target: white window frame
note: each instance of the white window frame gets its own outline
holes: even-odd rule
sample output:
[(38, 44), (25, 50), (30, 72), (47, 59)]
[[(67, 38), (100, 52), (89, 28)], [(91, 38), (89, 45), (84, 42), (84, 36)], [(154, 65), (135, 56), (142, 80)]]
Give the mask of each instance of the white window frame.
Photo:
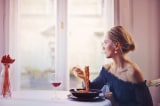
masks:
[(68, 58), (67, 60), (68, 55), (67, 48), (68, 50), (67, 41), (67, 34), (68, 36), (67, 29), (67, 9), (68, 3), (67, 5), (68, 0), (57, 0), (57, 17), (56, 21), (57, 19), (56, 36), (56, 46), (55, 53), (56, 51), (55, 56), (55, 66), (56, 76), (63, 81), (62, 86), (61, 86), (63, 90), (68, 90), (69, 88), (69, 79), (68, 62)]

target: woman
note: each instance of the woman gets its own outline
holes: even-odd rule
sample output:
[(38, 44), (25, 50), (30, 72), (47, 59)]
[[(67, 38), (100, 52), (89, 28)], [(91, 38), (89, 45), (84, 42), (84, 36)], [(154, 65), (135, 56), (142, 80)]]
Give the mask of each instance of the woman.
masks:
[[(119, 106), (153, 106), (153, 104), (151, 96), (148, 87), (146, 86), (146, 82), (143, 77), (141, 72), (137, 65), (126, 57), (126, 54), (131, 51), (135, 50), (135, 44), (131, 37), (130, 33), (123, 27), (121, 26), (115, 26), (109, 30), (106, 36), (104, 41), (103, 48), (106, 58), (112, 58), (113, 62), (109, 64), (103, 66), (99, 75), (96, 79), (91, 82), (90, 83), (90, 88), (93, 89), (101, 89), (104, 85), (109, 84), (110, 90), (114, 99), (112, 102), (113, 106), (115, 104)], [(83, 71), (79, 68), (74, 66), (73, 70), (77, 72), (78, 77), (84, 79), (84, 75)]]

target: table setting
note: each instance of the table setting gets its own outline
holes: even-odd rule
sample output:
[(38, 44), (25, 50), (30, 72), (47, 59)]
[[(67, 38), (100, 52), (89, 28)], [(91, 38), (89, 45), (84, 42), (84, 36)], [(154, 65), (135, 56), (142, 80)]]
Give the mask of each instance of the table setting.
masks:
[(101, 92), (103, 91), (96, 89), (90, 89), (89, 86), (89, 67), (85, 67), (85, 82), (84, 80), (85, 87), (81, 88), (72, 88), (68, 90), (59, 90), (58, 88), (62, 85), (62, 81), (60, 79), (56, 78), (56, 74), (55, 72), (51, 79), (50, 77), (50, 83), (53, 87), (53, 90), (19, 90), (15, 91), (11, 90), (9, 75), (9, 65), (13, 63), (15, 60), (16, 59), (11, 59), (9, 55), (4, 55), (1, 60), (5, 68), (3, 75), (2, 82), (1, 80), (0, 99), (0, 106), (44, 106), (88, 106), (111, 106), (111, 101), (105, 98), (104, 93)]

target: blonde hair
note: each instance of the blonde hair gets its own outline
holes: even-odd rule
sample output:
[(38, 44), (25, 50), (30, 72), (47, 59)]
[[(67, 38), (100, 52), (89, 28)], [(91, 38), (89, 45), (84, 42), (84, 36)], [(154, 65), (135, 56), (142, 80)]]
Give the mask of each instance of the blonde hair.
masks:
[(135, 49), (135, 43), (131, 37), (131, 35), (124, 27), (120, 26), (114, 26), (116, 27), (112, 27), (108, 32), (108, 35), (110, 39), (114, 42), (119, 42), (121, 46), (121, 49), (123, 53), (128, 53), (130, 51), (134, 51)]

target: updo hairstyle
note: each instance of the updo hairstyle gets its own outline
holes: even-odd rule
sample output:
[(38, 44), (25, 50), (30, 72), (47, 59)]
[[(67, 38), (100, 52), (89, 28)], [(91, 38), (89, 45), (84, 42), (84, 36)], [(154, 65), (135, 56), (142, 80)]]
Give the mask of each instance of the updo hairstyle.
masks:
[(124, 27), (120, 26), (114, 26), (116, 27), (112, 27), (108, 32), (108, 35), (110, 39), (114, 42), (119, 42), (121, 46), (121, 49), (122, 53), (126, 54), (127, 53), (130, 51), (134, 51), (135, 49), (135, 43), (131, 37), (131, 35)]

